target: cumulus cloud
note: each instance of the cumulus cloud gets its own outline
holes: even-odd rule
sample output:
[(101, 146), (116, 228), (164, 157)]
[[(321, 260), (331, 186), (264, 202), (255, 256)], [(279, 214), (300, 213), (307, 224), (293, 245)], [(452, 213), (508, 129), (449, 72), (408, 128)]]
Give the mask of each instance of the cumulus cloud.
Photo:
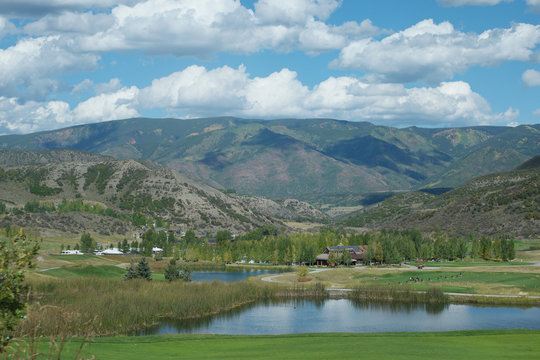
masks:
[(504, 113), (493, 113), (487, 101), (464, 82), (444, 82), (436, 87), (418, 87), (408, 88), (401, 84), (385, 83), (370, 83), (354, 77), (331, 77), (310, 89), (297, 78), (297, 73), (286, 68), (265, 77), (251, 77), (243, 66), (235, 69), (226, 66), (210, 70), (200, 66), (192, 66), (183, 70), (153, 81), (151, 85), (140, 90), (134, 104), (141, 111), (148, 108), (161, 107), (191, 117), (227, 114), (248, 117), (270, 118), (275, 117), (331, 117), (350, 120), (368, 120), (390, 125), (403, 125), (404, 121), (412, 125), (438, 126), (445, 125), (455, 126), (460, 125), (506, 123), (514, 120), (519, 114), (518, 110), (509, 109)]
[(80, 37), (81, 47), (88, 51), (96, 52), (138, 50), (153, 54), (171, 54), (179, 56), (190, 56), (203, 57), (216, 52), (232, 52), (245, 54), (267, 49), (282, 51), (298, 49), (314, 53), (342, 48), (348, 41), (368, 37), (381, 31), (368, 20), (359, 23), (349, 22), (339, 26), (329, 25), (323, 22), (339, 5), (339, 0), (323, 0), (273, 1), (261, 0), (254, 4), (254, 10), (246, 8), (238, 0), (222, 0), (218, 2), (210, 0), (147, 0), (136, 3), (132, 6), (122, 5), (115, 7), (108, 14), (70, 13), (49, 16), (34, 23), (27, 25), (26, 30), (34, 34), (50, 34), (68, 30), (86, 35)]
[(95, 67), (99, 58), (95, 55), (83, 53), (77, 53), (70, 50), (74, 47), (73, 41), (57, 36), (35, 38), (24, 38), (15, 45), (5, 49), (0, 49), (0, 94), (9, 97), (19, 97), (26, 99), (40, 100), (46, 98), (50, 92), (58, 90), (63, 86), (61, 82), (55, 79), (57, 76), (77, 70), (87, 70)]
[(360, 69), (377, 74), (386, 81), (397, 82), (412, 82), (423, 80), (433, 83), (450, 78), (456, 73), (465, 72), (469, 67), (477, 65), (484, 66), (494, 66), (504, 61), (530, 61), (535, 57), (535, 48), (540, 42), (540, 26), (520, 23), (512, 25), (509, 29), (496, 29), (488, 30), (480, 34), (470, 33), (464, 33), (456, 30), (450, 22), (435, 24), (432, 19), (424, 20), (409, 28), (379, 40), (369, 39), (364, 39), (352, 42), (342, 49), (338, 58), (331, 65), (346, 69)]
[(11, 33), (15, 33), (17, 31), (16, 28), (7, 18), (0, 16), (0, 39), (1, 39), (6, 35)]
[(522, 75), (522, 80), (525, 86), (527, 87), (531, 87), (540, 86), (540, 72), (535, 70), (530, 69), (525, 71)]
[[(460, 81), (442, 83), (435, 87), (406, 87), (402, 84), (388, 83), (374, 83), (352, 77), (330, 77), (311, 88), (303, 84), (297, 77), (297, 73), (286, 68), (263, 77), (251, 77), (243, 66), (236, 69), (225, 66), (209, 70), (200, 66), (191, 66), (183, 70), (155, 80), (147, 87), (140, 89), (134, 86), (121, 88), (115, 91), (94, 96), (78, 104), (72, 110), (66, 102), (32, 102), (20, 103), (14, 98), (0, 98), (0, 132), (25, 132), (56, 128), (64, 126), (140, 116), (145, 110), (160, 109), (186, 117), (197, 117), (223, 115), (263, 118), (292, 117), (326, 117), (350, 120), (365, 120), (384, 125), (451, 126), (506, 124), (516, 120), (520, 111), (509, 108), (505, 113), (494, 113), (485, 99), (473, 91), (468, 83)], [(114, 80), (108, 83), (115, 84)]]
[(83, 34), (92, 35), (104, 29), (108, 28), (114, 24), (114, 19), (107, 14), (99, 13), (95, 14), (90, 12), (86, 12), (82, 13), (78, 12), (63, 12), (62, 14), (56, 15), (49, 14), (34, 22), (27, 24), (24, 28), (24, 32), (31, 35), (43, 35), (66, 34)]
[(444, 6), (452, 7), (465, 6), (491, 6), (496, 5), (503, 2), (511, 2), (514, 0), (438, 0), (438, 3)]
[(138, 111), (134, 109), (138, 92), (138, 88), (133, 87), (129, 88), (123, 88), (114, 93), (98, 95), (80, 103), (72, 110), (67, 102), (61, 101), (38, 102), (32, 101), (20, 102), (19, 99), (0, 96), (0, 134), (19, 133), (27, 133), (64, 127), (80, 124), (98, 122), (139, 116)]
[(61, 13), (65, 11), (69, 11), (91, 9), (107, 9), (120, 4), (133, 4), (142, 0), (14, 0), (0, 0), (0, 14), (5, 14), (17, 17), (38, 17), (52, 13)]

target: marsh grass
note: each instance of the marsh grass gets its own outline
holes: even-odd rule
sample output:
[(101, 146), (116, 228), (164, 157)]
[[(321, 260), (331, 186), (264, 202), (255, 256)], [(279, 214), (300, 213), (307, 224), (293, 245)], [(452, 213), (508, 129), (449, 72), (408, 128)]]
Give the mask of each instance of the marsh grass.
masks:
[(348, 297), (353, 300), (374, 301), (391, 301), (413, 303), (420, 303), (443, 304), (449, 302), (449, 297), (445, 295), (441, 288), (436, 286), (430, 287), (424, 292), (416, 291), (411, 285), (394, 285), (372, 284), (367, 284), (355, 287)]
[[(188, 283), (176, 282), (170, 283), (140, 280), (125, 281), (120, 279), (92, 278), (75, 278), (71, 279), (33, 279), (28, 282), (32, 290), (31, 306), (28, 317), (20, 324), (17, 336), (23, 336), (33, 329), (37, 329), (36, 336), (59, 334), (60, 329), (54, 315), (48, 312), (40, 311), (40, 305), (56, 305), (71, 314), (77, 314), (71, 318), (75, 328), (98, 318), (90, 331), (93, 335), (126, 334), (139, 328), (156, 324), (161, 318), (182, 319), (208, 316), (259, 300), (290, 296), (296, 296), (299, 290), (285, 290), (272, 284), (260, 284), (244, 282), (226, 283), (217, 282), (207, 283)], [(39, 319), (40, 326), (36, 328), (36, 323)], [(71, 335), (78, 335), (77, 330)], [(305, 290), (307, 296), (309, 290)]]

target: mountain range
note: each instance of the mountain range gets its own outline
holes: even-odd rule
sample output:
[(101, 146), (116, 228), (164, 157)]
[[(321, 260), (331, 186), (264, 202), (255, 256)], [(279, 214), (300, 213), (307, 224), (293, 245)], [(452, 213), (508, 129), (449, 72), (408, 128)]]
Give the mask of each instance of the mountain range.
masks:
[(181, 227), (213, 231), (223, 229), (245, 231), (268, 224), (282, 226), (287, 221), (298, 221), (307, 220), (323, 221), (328, 218), (324, 213), (307, 203), (293, 199), (272, 200), (265, 198), (226, 193), (187, 177), (150, 161), (118, 160), (105, 156), (69, 150), (39, 152), (21, 151), (0, 151), (0, 202), (9, 210), (13, 208), (26, 211), (10, 211), (9, 216), (3, 216), (0, 220), (5, 225), (13, 223), (26, 227), (51, 228), (65, 232), (89, 231), (125, 234), (134, 222), (135, 216), (143, 216), (154, 220), (159, 218)]
[(527, 238), (537, 237), (540, 230), (540, 156), (536, 156), (511, 171), (486, 175), (475, 178), (452, 190), (440, 195), (435, 195), (424, 192), (409, 192), (395, 195), (378, 204), (350, 215), (341, 222), (346, 226), (365, 227), (372, 229), (388, 229), (417, 228), (425, 232), (434, 231), (438, 229), (450, 234), (465, 236), (471, 234), (494, 235), (512, 235)]
[(427, 188), (454, 188), (477, 176), (495, 172), (507, 171), (540, 152), (540, 125), (509, 127), (493, 127), (489, 126), (437, 129), (384, 127), (365, 122), (353, 122), (328, 119), (300, 119), (256, 120), (222, 117), (199, 119), (152, 119), (138, 118), (90, 124), (32, 134), (0, 136), (0, 149), (38, 151), (64, 149), (79, 150), (119, 159), (150, 160), (216, 188), (239, 194), (263, 196), (275, 199), (296, 198), (318, 204), (357, 205), (361, 199), (381, 193), (405, 191)]

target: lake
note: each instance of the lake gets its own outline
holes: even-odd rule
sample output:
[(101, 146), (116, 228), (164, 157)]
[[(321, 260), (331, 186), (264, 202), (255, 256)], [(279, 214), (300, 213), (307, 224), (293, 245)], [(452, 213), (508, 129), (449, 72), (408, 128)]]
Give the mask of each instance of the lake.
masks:
[(188, 333), (201, 334), (260, 335), (270, 335), (317, 332), (400, 332), (439, 331), (493, 329), (519, 328), (528, 329), (540, 329), (540, 308), (480, 307), (465, 305), (435, 305), (392, 303), (361, 303), (343, 299), (330, 299), (322, 301), (298, 300), (282, 302), (265, 302), (239, 308), (216, 316), (200, 319), (177, 321), (165, 320), (158, 326), (146, 329), (137, 335)]
[(210, 270), (206, 271), (192, 271), (191, 278), (193, 282), (217, 281), (226, 282), (233, 282), (246, 280), (248, 277), (252, 277), (261, 275), (278, 274), (284, 272), (279, 270), (275, 270), (240, 268), (234, 269), (227, 269), (224, 271), (214, 271)]

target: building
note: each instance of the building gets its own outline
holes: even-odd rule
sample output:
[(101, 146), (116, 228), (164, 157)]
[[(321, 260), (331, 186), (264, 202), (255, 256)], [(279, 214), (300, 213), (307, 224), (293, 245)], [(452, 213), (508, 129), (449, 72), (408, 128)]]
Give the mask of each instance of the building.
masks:
[[(368, 247), (367, 245), (352, 245), (344, 246), (342, 243), (336, 246), (327, 247), (321, 254), (316, 257), (316, 266), (326, 266), (330, 265), (329, 260), (332, 253), (339, 256), (345, 251), (349, 252), (351, 259), (351, 264), (355, 265), (362, 262), (364, 258), (364, 255)], [(334, 265), (339, 265), (338, 263)]]

